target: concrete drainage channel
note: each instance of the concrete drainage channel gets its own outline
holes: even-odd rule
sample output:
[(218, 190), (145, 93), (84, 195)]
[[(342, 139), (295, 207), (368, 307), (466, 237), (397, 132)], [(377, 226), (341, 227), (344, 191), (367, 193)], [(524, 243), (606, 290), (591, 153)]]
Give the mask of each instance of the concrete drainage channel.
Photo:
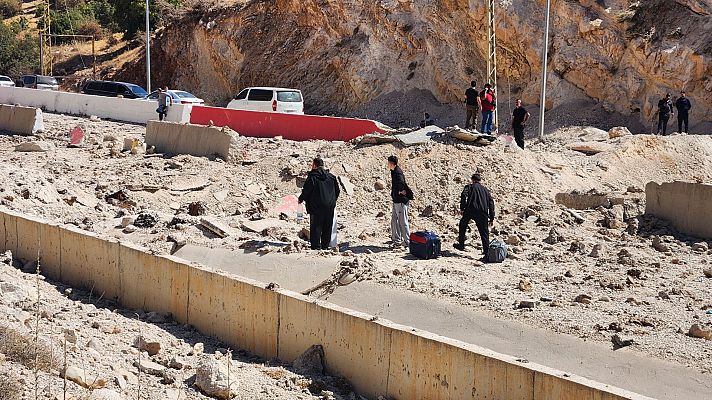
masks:
[(579, 400), (650, 399), (644, 396), (508, 356), (480, 347), (419, 330), (301, 295), (285, 289), (268, 289), (263, 283), (190, 264), (176, 257), (155, 256), (134, 245), (102, 239), (90, 233), (50, 223), (0, 209), (0, 245), (24, 259), (34, 259), (39, 254), (46, 277), (80, 288), (90, 289), (129, 308), (140, 308), (147, 311), (170, 312), (179, 323), (192, 325), (203, 334), (214, 336), (234, 347), (243, 349), (266, 358), (276, 357), (290, 363), (314, 344), (320, 344), (324, 347), (326, 368), (330, 374), (343, 376), (361, 393), (373, 399), (383, 396), (393, 399), (491, 399), (554, 400), (575, 399)]

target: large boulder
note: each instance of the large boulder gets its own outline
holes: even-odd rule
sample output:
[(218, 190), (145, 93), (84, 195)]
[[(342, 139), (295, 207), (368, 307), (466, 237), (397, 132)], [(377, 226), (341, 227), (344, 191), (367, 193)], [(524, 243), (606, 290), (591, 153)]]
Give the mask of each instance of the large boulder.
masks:
[(55, 146), (51, 143), (44, 141), (32, 141), (28, 142), (21, 143), (15, 146), (15, 151), (20, 152), (46, 152), (54, 150)]

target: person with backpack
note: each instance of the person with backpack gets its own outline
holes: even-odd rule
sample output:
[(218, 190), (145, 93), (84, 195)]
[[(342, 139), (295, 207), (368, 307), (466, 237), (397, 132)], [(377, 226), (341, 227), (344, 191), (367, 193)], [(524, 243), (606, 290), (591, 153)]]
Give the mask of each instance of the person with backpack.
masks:
[(462, 217), (459, 223), (458, 238), (458, 243), (454, 244), (454, 248), (463, 251), (465, 248), (466, 232), (470, 221), (474, 220), (481, 238), (483, 255), (486, 255), (489, 244), (489, 229), (493, 224), (495, 216), (495, 203), (488, 189), (481, 184), (482, 178), (480, 173), (476, 173), (471, 176), (472, 183), (464, 187), (460, 200), (460, 209)]
[(406, 182), (404, 174), (398, 164), (398, 158), (392, 155), (387, 158), (388, 165), (391, 175), (391, 197), (393, 202), (391, 224), (392, 245), (394, 248), (402, 246), (409, 247), (410, 231), (408, 217), (408, 207), (409, 201), (413, 199), (413, 194)]
[(484, 90), (479, 93), (478, 102), (482, 111), (482, 118), (481, 133), (486, 134), (491, 134), (493, 127), (493, 118), (496, 107), (496, 97), (494, 92), (490, 83), (487, 83)]
[[(676, 100), (675, 105), (677, 109), (678, 113), (678, 133), (688, 133), (689, 115), (689, 111), (692, 107), (690, 100), (686, 96), (685, 91), (681, 91), (681, 96)], [(684, 125), (684, 132), (683, 129), (683, 123)]]
[(673, 107), (670, 94), (668, 94), (658, 102), (658, 123), (657, 132), (658, 136), (661, 132), (663, 136), (667, 135), (667, 125), (670, 118), (674, 114)]
[(335, 176), (328, 172), (324, 167), (324, 160), (318, 157), (313, 160), (310, 171), (304, 184), (301, 194), (298, 199), (299, 203), (305, 202), (307, 212), (310, 216), (310, 241), (312, 250), (328, 250), (331, 242), (336, 202), (340, 194), (340, 190), (338, 182)]

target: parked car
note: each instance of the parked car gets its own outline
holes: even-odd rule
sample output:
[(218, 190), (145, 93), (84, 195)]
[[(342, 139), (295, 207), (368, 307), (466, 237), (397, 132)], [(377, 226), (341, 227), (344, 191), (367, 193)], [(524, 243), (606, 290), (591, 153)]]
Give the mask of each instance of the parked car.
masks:
[(83, 93), (93, 95), (109, 97), (119, 97), (119, 96), (130, 99), (142, 99), (149, 95), (142, 87), (134, 84), (122, 82), (90, 80), (86, 82), (82, 90)]
[[(170, 95), (173, 100), (173, 104), (188, 104), (201, 105), (205, 103), (203, 99), (198, 98), (192, 94), (188, 92), (179, 90), (168, 90), (168, 94)], [(147, 100), (158, 101), (158, 91), (154, 91), (146, 97)]]
[(58, 90), (59, 86), (57, 81), (55, 77), (40, 75), (31, 74), (27, 75), (22, 75), (16, 82), (16, 86), (21, 87), (36, 89), (47, 90)]
[(253, 87), (242, 90), (227, 106), (227, 108), (252, 111), (273, 112), (285, 113), (304, 114), (304, 104), (301, 90), (293, 89), (266, 87)]
[(13, 87), (15, 86), (15, 82), (9, 77), (8, 76), (0, 75), (0, 87)]

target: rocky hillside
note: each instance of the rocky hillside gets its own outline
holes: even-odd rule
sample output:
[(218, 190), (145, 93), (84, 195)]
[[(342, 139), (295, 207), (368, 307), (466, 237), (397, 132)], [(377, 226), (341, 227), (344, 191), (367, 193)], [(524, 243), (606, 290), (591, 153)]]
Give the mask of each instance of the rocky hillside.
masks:
[[(471, 79), (484, 80), (486, 61), (486, 2), (482, 0), (274, 0), (239, 0), (228, 6), (205, 6), (188, 12), (158, 33), (153, 48), (155, 84), (168, 83), (198, 93), (216, 105), (223, 105), (242, 87), (254, 85), (276, 85), (302, 88), (306, 95), (309, 112), (348, 113), (392, 92), (430, 91), (440, 103), (459, 103), (463, 89)], [(552, 1), (552, 35), (550, 51), (550, 107), (578, 111), (577, 104), (591, 103), (648, 125), (659, 97), (668, 91), (675, 96), (684, 87), (694, 104), (691, 122), (712, 121), (712, 45), (708, 37), (712, 24), (712, 0), (582, 0)], [(538, 103), (544, 18), (544, 1), (504, 0), (497, 1), (499, 84), (500, 100), (509, 92), (530, 104)], [(118, 77), (141, 79), (144, 62), (141, 58), (118, 73)]]

